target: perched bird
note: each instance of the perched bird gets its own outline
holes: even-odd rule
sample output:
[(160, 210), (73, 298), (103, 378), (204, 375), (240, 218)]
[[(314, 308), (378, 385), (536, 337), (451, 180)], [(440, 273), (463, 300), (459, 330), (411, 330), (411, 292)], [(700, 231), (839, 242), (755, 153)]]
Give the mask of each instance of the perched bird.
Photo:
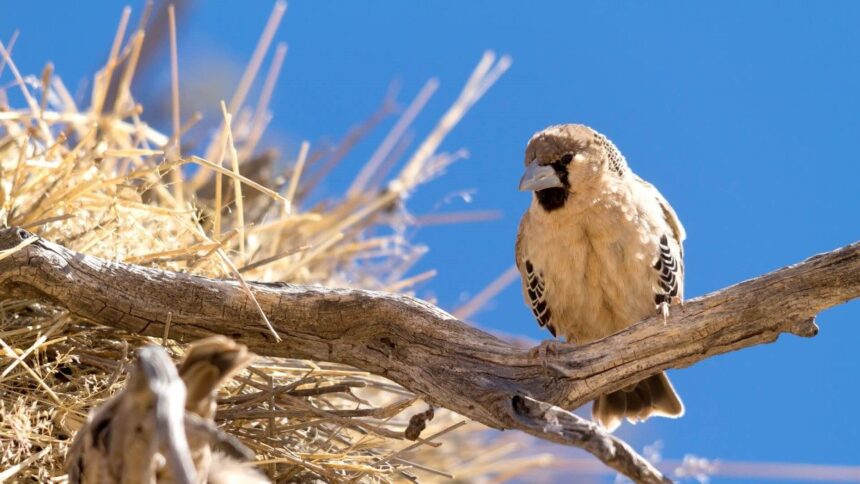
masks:
[[(531, 204), (521, 220), (516, 245), (516, 263), (521, 275), (524, 296), (538, 322), (554, 335), (576, 343), (586, 343), (608, 336), (656, 312), (666, 317), (671, 303), (680, 302), (683, 294), (683, 243), (685, 232), (673, 209), (656, 188), (633, 173), (616, 146), (603, 135), (584, 125), (554, 125), (537, 133), (529, 140), (525, 155), (525, 171), (518, 189), (534, 192)], [(685, 408), (665, 374), (661, 373), (615, 392), (599, 397), (592, 406), (593, 417), (605, 428), (614, 431), (625, 417), (634, 423), (655, 415), (680, 418)]]

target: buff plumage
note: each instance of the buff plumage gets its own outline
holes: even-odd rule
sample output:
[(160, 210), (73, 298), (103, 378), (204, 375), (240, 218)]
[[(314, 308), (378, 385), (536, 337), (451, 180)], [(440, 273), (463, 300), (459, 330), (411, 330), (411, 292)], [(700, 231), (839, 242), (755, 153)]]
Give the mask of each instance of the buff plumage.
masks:
[[(576, 343), (585, 343), (605, 337), (655, 313), (668, 314), (669, 305), (680, 301), (683, 295), (683, 250), (684, 230), (674, 211), (657, 189), (634, 174), (614, 144), (601, 134), (584, 125), (560, 125), (547, 128), (532, 137), (526, 149), (526, 171), (519, 188), (534, 192), (532, 201), (520, 224), (516, 246), (516, 262), (522, 276), (524, 296), (540, 325), (546, 327), (552, 334)], [(592, 413), (599, 423), (610, 430), (615, 429), (625, 417), (634, 423), (655, 415), (678, 417), (684, 413), (683, 405), (665, 374), (661, 373), (595, 400)]]

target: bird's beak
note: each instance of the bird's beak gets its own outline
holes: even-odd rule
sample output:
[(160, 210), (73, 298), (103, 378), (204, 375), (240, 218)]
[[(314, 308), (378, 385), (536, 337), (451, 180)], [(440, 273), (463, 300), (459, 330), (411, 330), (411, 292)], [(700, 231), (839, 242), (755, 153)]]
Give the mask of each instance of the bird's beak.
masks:
[(552, 166), (546, 165), (541, 165), (537, 162), (533, 162), (528, 165), (526, 170), (520, 181), (519, 186), (519, 191), (537, 191), (549, 188), (558, 187), (563, 187), (563, 184)]

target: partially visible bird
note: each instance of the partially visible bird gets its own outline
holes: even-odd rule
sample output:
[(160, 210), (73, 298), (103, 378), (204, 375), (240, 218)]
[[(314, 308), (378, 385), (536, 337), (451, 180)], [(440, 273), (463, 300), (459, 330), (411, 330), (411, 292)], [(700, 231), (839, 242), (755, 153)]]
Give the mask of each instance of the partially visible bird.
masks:
[[(686, 233), (673, 209), (656, 188), (633, 173), (616, 146), (603, 135), (584, 125), (567, 124), (548, 127), (531, 137), (525, 152), (525, 171), (518, 189), (534, 192), (531, 203), (520, 224), (516, 245), (516, 263), (521, 275), (524, 296), (540, 325), (552, 333), (571, 342), (586, 343), (608, 336), (656, 312), (666, 317), (671, 304), (682, 300), (684, 271), (682, 243)], [(634, 423), (654, 415), (681, 417), (685, 408), (665, 374), (660, 373), (615, 392), (599, 397), (592, 406), (593, 417), (606, 429), (615, 430), (625, 418)]]
[(137, 358), (132, 366), (126, 387), (89, 414), (86, 424), (76, 433), (68, 453), (66, 465), (69, 484), (155, 484), (168, 483), (195, 484), (210, 483), (261, 484), (269, 482), (257, 469), (243, 464), (254, 455), (236, 439), (216, 427), (214, 420), (217, 390), (229, 377), (249, 364), (254, 357), (245, 347), (223, 336), (214, 336), (191, 344), (178, 371), (163, 348), (152, 345), (137, 350)]

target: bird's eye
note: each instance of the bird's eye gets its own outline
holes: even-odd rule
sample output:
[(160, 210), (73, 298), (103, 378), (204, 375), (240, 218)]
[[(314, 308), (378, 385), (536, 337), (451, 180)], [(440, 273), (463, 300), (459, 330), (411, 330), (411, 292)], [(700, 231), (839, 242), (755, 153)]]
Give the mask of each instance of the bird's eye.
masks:
[(567, 165), (572, 161), (573, 157), (573, 155), (569, 153), (567, 154), (565, 154), (560, 160), (562, 164)]

